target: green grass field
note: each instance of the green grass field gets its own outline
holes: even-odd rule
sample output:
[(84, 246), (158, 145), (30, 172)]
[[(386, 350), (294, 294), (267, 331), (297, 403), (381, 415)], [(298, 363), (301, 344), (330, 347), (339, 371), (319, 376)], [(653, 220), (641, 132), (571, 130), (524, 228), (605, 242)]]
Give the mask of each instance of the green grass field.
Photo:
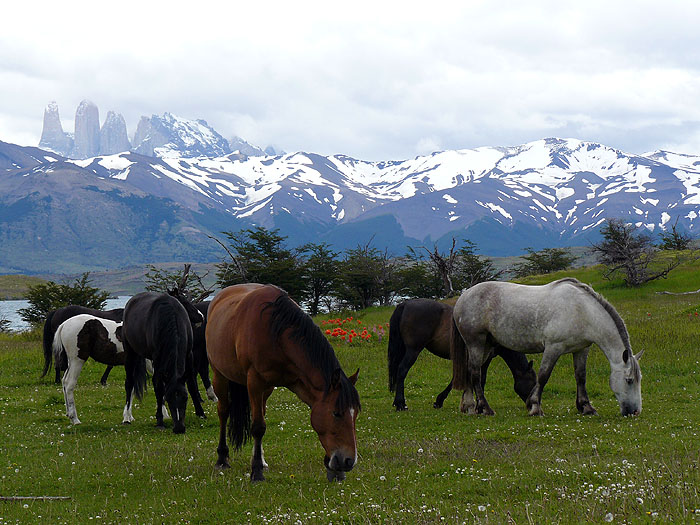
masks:
[[(135, 424), (121, 426), (124, 369), (114, 369), (106, 388), (98, 384), (104, 367), (91, 361), (84, 368), (74, 397), (82, 424), (73, 428), (66, 419), (62, 391), (50, 378), (39, 378), (43, 360), (38, 339), (0, 335), (0, 496), (66, 496), (67, 500), (0, 501), (0, 523), (221, 523), (437, 522), (462, 523), (700, 522), (700, 315), (700, 295), (657, 295), (660, 290), (679, 292), (700, 289), (700, 263), (677, 269), (669, 278), (633, 291), (602, 280), (596, 267), (565, 272), (593, 285), (618, 309), (628, 326), (634, 351), (646, 350), (641, 362), (644, 409), (638, 418), (623, 418), (608, 384), (609, 366), (600, 349), (592, 350), (588, 365), (588, 391), (599, 416), (583, 418), (576, 412), (572, 357), (562, 357), (543, 393), (544, 418), (528, 418), (524, 405), (512, 390), (512, 379), (502, 360), (492, 363), (486, 393), (497, 415), (476, 417), (458, 413), (459, 397), (453, 393), (439, 411), (431, 403), (451, 378), (450, 363), (423, 352), (406, 380), (407, 412), (395, 413), (387, 386), (386, 341), (335, 343), (336, 352), (348, 375), (360, 367), (359, 388), (363, 409), (357, 421), (359, 461), (344, 483), (327, 483), (322, 460), (324, 452), (309, 422), (309, 409), (287, 390), (279, 389), (269, 398), (264, 446), (269, 469), (266, 482), (253, 485), (248, 481), (251, 443), (231, 460), (232, 469), (222, 472), (214, 468), (218, 430), (214, 403), (205, 403), (208, 420), (198, 420), (189, 406), (185, 436), (155, 429), (153, 389), (134, 408)], [(388, 323), (392, 308), (376, 308), (353, 314), (366, 325)], [(545, 282), (552, 279), (539, 277), (529, 282)]]

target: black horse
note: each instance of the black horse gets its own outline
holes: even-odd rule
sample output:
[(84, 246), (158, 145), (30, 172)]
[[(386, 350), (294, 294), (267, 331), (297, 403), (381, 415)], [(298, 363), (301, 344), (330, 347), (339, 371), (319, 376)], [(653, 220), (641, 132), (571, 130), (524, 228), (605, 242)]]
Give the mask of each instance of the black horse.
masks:
[[(168, 405), (173, 419), (173, 433), (185, 433), (184, 421), (187, 399), (186, 382), (192, 393), (192, 383), (196, 391), (192, 358), (193, 326), (202, 326), (204, 318), (198, 309), (175, 289), (165, 294), (150, 292), (142, 292), (132, 297), (125, 306), (122, 333), (126, 358), (125, 362), (126, 376), (125, 386), (126, 400), (123, 423), (134, 421), (131, 412), (131, 391), (141, 400), (146, 384), (145, 359), (152, 359), (154, 369), (153, 383), (157, 401), (156, 419), (158, 427), (163, 427), (164, 398)], [(193, 395), (193, 402), (197, 410), (198, 395)], [(199, 404), (198, 412), (203, 413)]]
[[(217, 402), (217, 398), (214, 392), (209, 375), (209, 363), (206, 350), (206, 344), (205, 331), (209, 305), (211, 301), (206, 301), (193, 304), (204, 317), (204, 322), (201, 326), (193, 328), (193, 343), (192, 352), (194, 376), (199, 375), (206, 392), (208, 398), (213, 402)], [(197, 397), (201, 403), (203, 401), (197, 388), (196, 393)], [(191, 389), (190, 393), (193, 397), (194, 403), (194, 395)]]
[[(397, 410), (407, 410), (404, 393), (404, 380), (424, 347), (436, 356), (450, 360), (450, 340), (452, 329), (452, 319), (453, 307), (437, 301), (426, 299), (413, 299), (402, 302), (397, 306), (390, 319), (388, 350), (389, 390), (396, 393), (393, 403)], [(524, 354), (510, 350), (498, 345), (495, 351), (482, 367), (482, 382), (485, 386), (487, 369), (494, 355), (499, 355), (503, 358), (513, 374), (515, 392), (525, 401), (536, 383), (536, 375), (532, 367), (532, 361), (528, 362)], [(439, 395), (433, 406), (440, 409), (452, 388), (452, 380)]]
[[(45, 321), (43, 332), (43, 350), (45, 362), (41, 378), (47, 374), (51, 367), (53, 355), (52, 346), (55, 333), (59, 326), (65, 321), (70, 318), (80, 314), (89, 314), (104, 319), (120, 322), (123, 320), (123, 308), (108, 310), (104, 311), (75, 305), (69, 305), (49, 312)], [(60, 373), (66, 370), (68, 365), (67, 357), (65, 352), (61, 352), (55, 359), (55, 383), (59, 384), (61, 381)], [(112, 366), (108, 366), (101, 379), (101, 383), (105, 385)]]

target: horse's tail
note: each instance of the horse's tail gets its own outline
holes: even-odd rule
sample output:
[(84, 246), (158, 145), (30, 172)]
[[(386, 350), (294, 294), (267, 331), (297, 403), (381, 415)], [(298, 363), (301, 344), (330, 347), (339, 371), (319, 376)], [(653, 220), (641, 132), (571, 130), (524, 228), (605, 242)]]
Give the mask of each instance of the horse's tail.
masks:
[(45, 377), (51, 368), (53, 359), (53, 354), (52, 347), (54, 339), (54, 333), (51, 328), (54, 311), (51, 311), (48, 315), (43, 327), (43, 343), (44, 365), (43, 371), (40, 377)]
[[(61, 355), (61, 353), (65, 351), (62, 341), (62, 333), (64, 325), (62, 323), (56, 331), (53, 337), (51, 346), (52, 352), (53, 357), (58, 361)], [(50, 365), (51, 358), (51, 354), (48, 358)], [(45, 372), (49, 370), (45, 370)]]
[(181, 323), (178, 322), (178, 317), (170, 304), (166, 303), (158, 305), (159, 311), (154, 317), (159, 320), (157, 328), (158, 354), (154, 363), (155, 373), (161, 374), (165, 384), (165, 396), (168, 400), (178, 386), (179, 380), (184, 377), (186, 367), (187, 351), (186, 343), (187, 337), (182, 331)]
[(228, 437), (231, 444), (237, 451), (246, 443), (250, 436), (251, 424), (251, 413), (249, 396), (247, 387), (229, 380), (228, 397), (228, 410), (229, 414)]
[(389, 389), (392, 393), (395, 389), (397, 384), (399, 366), (405, 355), (406, 351), (406, 347), (400, 332), (400, 323), (405, 306), (405, 302), (398, 305), (394, 311), (390, 319), (388, 347), (388, 367)]
[(460, 333), (454, 319), (453, 318), (450, 340), (450, 355), (453, 366), (453, 388), (457, 390), (465, 390), (471, 387), (469, 379), (468, 355), (465, 342)]
[(130, 374), (133, 379), (133, 393), (137, 399), (142, 400), (147, 385), (146, 364), (146, 359), (127, 348), (127, 344), (125, 343), (125, 350), (127, 353), (127, 357), (125, 361), (125, 367), (127, 370), (127, 374)]

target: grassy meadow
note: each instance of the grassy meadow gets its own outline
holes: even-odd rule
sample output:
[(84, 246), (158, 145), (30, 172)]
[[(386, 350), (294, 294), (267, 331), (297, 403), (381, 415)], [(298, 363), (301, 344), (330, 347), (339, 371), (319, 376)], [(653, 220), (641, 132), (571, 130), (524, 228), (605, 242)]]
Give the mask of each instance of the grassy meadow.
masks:
[[(641, 362), (643, 411), (637, 418), (623, 418), (608, 384), (609, 366), (601, 350), (594, 348), (588, 361), (588, 391), (599, 416), (583, 417), (576, 412), (572, 358), (563, 355), (543, 393), (544, 418), (528, 417), (524, 405), (513, 391), (511, 375), (502, 360), (492, 362), (486, 393), (496, 416), (467, 416), (458, 412), (459, 397), (453, 392), (441, 410), (432, 409), (433, 400), (451, 379), (450, 363), (423, 352), (406, 379), (407, 412), (395, 413), (387, 386), (386, 338), (333, 344), (347, 374), (360, 367), (358, 386), (363, 407), (357, 422), (359, 462), (343, 483), (327, 483), (322, 460), (324, 452), (309, 422), (309, 409), (287, 390), (277, 389), (268, 401), (265, 457), (270, 466), (266, 482), (253, 485), (248, 480), (251, 443), (231, 459), (231, 470), (215, 470), (218, 427), (215, 405), (206, 401), (207, 420), (198, 420), (188, 405), (185, 436), (154, 428), (155, 399), (151, 388), (134, 410), (135, 423), (121, 426), (124, 370), (115, 368), (105, 388), (98, 383), (105, 366), (90, 361), (84, 367), (74, 396), (82, 425), (72, 427), (66, 417), (62, 392), (50, 376), (39, 378), (43, 360), (38, 337), (0, 335), (0, 496), (64, 496), (65, 500), (0, 501), (0, 523), (238, 523), (366, 523), (389, 522), (432, 523), (637, 523), (700, 522), (700, 315), (700, 295), (659, 295), (658, 290), (681, 292), (700, 289), (700, 262), (676, 269), (669, 278), (633, 290), (603, 280), (598, 268), (584, 268), (529, 280), (538, 284), (569, 274), (591, 284), (615, 306), (627, 323), (634, 351), (646, 350)], [(375, 308), (350, 315), (370, 327), (387, 324), (393, 308)]]

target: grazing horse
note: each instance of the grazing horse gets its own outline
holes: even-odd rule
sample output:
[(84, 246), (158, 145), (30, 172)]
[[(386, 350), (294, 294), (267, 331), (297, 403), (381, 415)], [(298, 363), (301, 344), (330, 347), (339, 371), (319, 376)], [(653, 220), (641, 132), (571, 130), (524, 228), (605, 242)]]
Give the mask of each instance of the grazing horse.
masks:
[(134, 419), (131, 412), (131, 402), (132, 390), (140, 400), (145, 388), (145, 359), (152, 359), (154, 368), (153, 383), (157, 401), (156, 419), (158, 427), (163, 427), (164, 398), (167, 403), (173, 418), (173, 433), (185, 433), (184, 421), (187, 398), (185, 383), (194, 380), (192, 365), (192, 350), (193, 326), (204, 322), (203, 316), (190, 302), (175, 289), (167, 294), (152, 292), (142, 292), (129, 299), (124, 309), (123, 341), (126, 357), (125, 361), (126, 375), (125, 387), (126, 395), (126, 403), (123, 416), (123, 423), (131, 423)]
[[(45, 362), (41, 378), (46, 375), (50, 369), (53, 355), (52, 348), (55, 333), (57, 329), (63, 322), (72, 317), (81, 314), (89, 314), (93, 316), (118, 322), (121, 322), (123, 318), (123, 308), (104, 311), (75, 305), (70, 305), (50, 311), (44, 324), (43, 337), (43, 349)], [(65, 353), (62, 353), (55, 357), (55, 384), (61, 382), (60, 372), (67, 369), (67, 362)], [(108, 366), (101, 379), (101, 383), (105, 386), (108, 375), (113, 367)]]
[(78, 417), (74, 399), (74, 390), (82, 368), (87, 359), (91, 357), (98, 362), (112, 366), (124, 365), (125, 355), (121, 339), (121, 323), (87, 314), (79, 314), (68, 319), (59, 326), (55, 333), (52, 348), (57, 361), (61, 355), (67, 356), (67, 367), (62, 382), (67, 416), (75, 426), (81, 423)]
[[(435, 355), (444, 359), (450, 359), (450, 341), (452, 322), (453, 306), (429, 299), (410, 299), (399, 304), (394, 311), (390, 320), (388, 351), (389, 389), (396, 392), (393, 404), (397, 411), (407, 409), (404, 393), (404, 383), (407, 375), (423, 348)], [(532, 367), (532, 361), (529, 362), (523, 354), (497, 345), (494, 354), (502, 357), (512, 372), (515, 391), (525, 402), (536, 383), (536, 375)], [(433, 406), (440, 409), (452, 388), (452, 380), (439, 395)], [(487, 370), (493, 356), (489, 356), (482, 368), (481, 373), (482, 389), (485, 384)], [(461, 408), (466, 410), (466, 406), (462, 403)]]
[(460, 337), (455, 337), (452, 351), (454, 387), (476, 395), (476, 413), (493, 414), (485, 398), (480, 378), (482, 364), (488, 357), (495, 343), (519, 352), (543, 354), (536, 385), (527, 400), (529, 415), (542, 415), (541, 402), (542, 391), (558, 358), (564, 353), (572, 353), (577, 387), (576, 404), (578, 411), (585, 415), (596, 413), (589, 400), (586, 388), (586, 365), (590, 344), (597, 343), (610, 363), (611, 369), (609, 384), (617, 399), (623, 416), (640, 414), (642, 408), (641, 385), (642, 374), (638, 363), (643, 351), (636, 356), (632, 353), (628, 332), (622, 319), (614, 308), (599, 294), (590, 287), (572, 278), (566, 278), (541, 286), (530, 286), (504, 282), (487, 282), (478, 284), (462, 293), (454, 308), (454, 325)]
[(238, 450), (252, 435), (254, 443), (251, 465), (251, 482), (262, 481), (264, 464), (262, 441), (266, 428), (265, 417), (266, 401), (276, 386), (286, 386), (311, 408), (311, 423), (325, 451), (324, 463), (329, 481), (345, 479), (345, 473), (353, 468), (357, 459), (355, 423), (360, 407), (359, 396), (354, 386), (359, 372), (348, 378), (343, 371), (329, 342), (312, 320), (283, 290), (271, 285), (243, 284), (227, 287), (216, 295), (209, 308), (206, 332), (206, 347), (213, 373), (213, 384), (218, 400), (218, 413), (220, 425), (217, 468), (229, 468), (226, 423), (230, 417), (228, 433), (230, 443)]

